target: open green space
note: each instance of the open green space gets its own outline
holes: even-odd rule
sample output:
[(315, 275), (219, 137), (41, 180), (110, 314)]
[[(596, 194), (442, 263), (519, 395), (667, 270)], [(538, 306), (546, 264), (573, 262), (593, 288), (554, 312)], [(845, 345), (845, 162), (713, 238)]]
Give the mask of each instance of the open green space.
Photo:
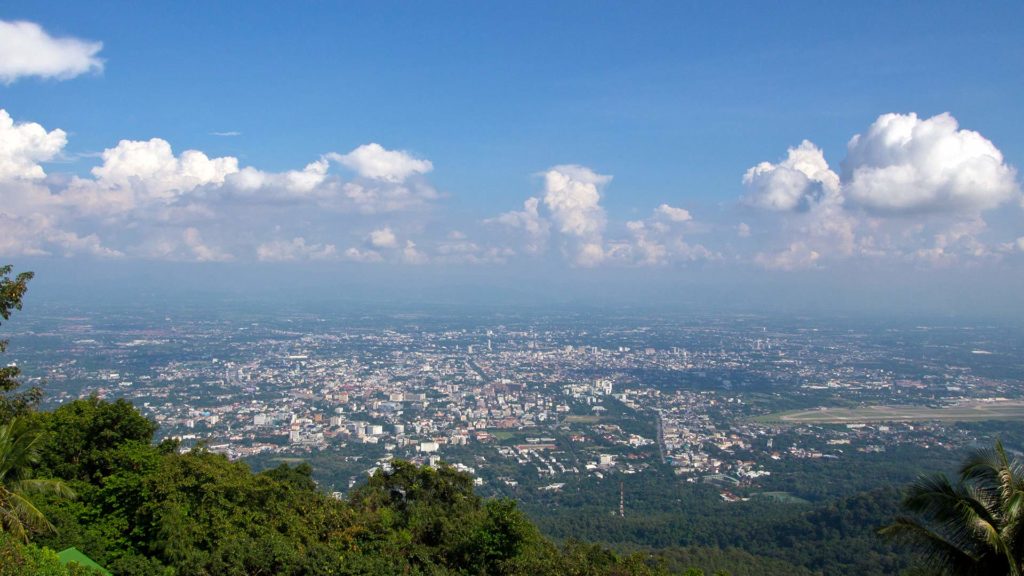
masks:
[(570, 415), (565, 417), (564, 422), (569, 423), (573, 423), (592, 424), (601, 421), (602, 417), (594, 415)]
[(811, 504), (811, 502), (807, 500), (794, 495), (789, 492), (781, 491), (768, 491), (753, 493), (752, 496), (755, 497), (766, 498), (776, 502), (791, 504)]

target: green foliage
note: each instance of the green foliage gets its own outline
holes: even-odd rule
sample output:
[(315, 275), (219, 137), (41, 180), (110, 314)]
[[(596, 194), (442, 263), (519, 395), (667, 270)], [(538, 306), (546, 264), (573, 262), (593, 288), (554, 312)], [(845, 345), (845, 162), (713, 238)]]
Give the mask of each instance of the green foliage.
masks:
[(4, 533), (0, 533), (0, 576), (97, 576), (99, 572), (74, 563), (65, 566), (60, 560), (56, 552), (51, 549), (30, 544), (24, 544)]
[(53, 530), (52, 525), (30, 498), (35, 494), (46, 494), (66, 498), (74, 494), (59, 480), (33, 478), (31, 466), (39, 461), (39, 448), (42, 438), (42, 431), (32, 422), (20, 417), (16, 417), (0, 425), (0, 530), (27, 542), (31, 532)]
[[(37, 389), (32, 389), (22, 393), (13, 393), (20, 386), (17, 379), (21, 370), (16, 366), (6, 366), (0, 363), (0, 422), (3, 422), (15, 415), (26, 413), (36, 406), (41, 396), (41, 391)], [(8, 321), (13, 310), (21, 310), (23, 297), (27, 289), (28, 283), (33, 277), (33, 272), (22, 272), (11, 278), (13, 267), (9, 265), (0, 266), (0, 319)], [(5, 352), (8, 344), (7, 339), (0, 339), (0, 353)]]
[(315, 482), (312, 477), (313, 470), (310, 464), (303, 462), (292, 468), (286, 464), (282, 464), (275, 468), (263, 471), (262, 474), (291, 487), (296, 490), (303, 491), (315, 491), (317, 487)]
[(117, 462), (117, 458), (125, 458), (124, 450), (126, 443), (147, 447), (152, 443), (156, 425), (141, 415), (130, 402), (123, 399), (107, 402), (93, 397), (64, 405), (44, 416), (42, 420), (48, 433), (48, 439), (42, 454), (42, 465), (53, 475), (61, 478), (88, 482), (108, 476), (116, 469), (120, 469), (125, 463)]
[(958, 482), (954, 484), (944, 475), (923, 477), (911, 485), (902, 503), (906, 514), (881, 531), (910, 546), (921, 554), (924, 566), (938, 574), (954, 576), (1006, 575), (1019, 576), (1024, 570), (1024, 464), (1016, 460), (1010, 460), (1000, 441), (996, 441), (994, 449), (975, 451), (961, 467)]
[(639, 555), (621, 557), (601, 547), (572, 544), (560, 549), (543, 537), (511, 499), (484, 500), (474, 492), (472, 478), (446, 465), (432, 468), (395, 460), (388, 471), (380, 470), (344, 500), (336, 500), (317, 490), (309, 464), (283, 465), (255, 475), (247, 465), (198, 448), (182, 455), (174, 443), (150, 444), (154, 427), (125, 402), (108, 402), (93, 398), (72, 402), (51, 413), (37, 414), (36, 421), (49, 432), (43, 451), (42, 470), (70, 480), (80, 495), (78, 501), (49, 500), (42, 507), (60, 532), (38, 538), (40, 543), (59, 549), (74, 545), (116, 574), (219, 574), (228, 575), (269, 574), (451, 574), (488, 576), (513, 575), (649, 575), (665, 573), (650, 558)]

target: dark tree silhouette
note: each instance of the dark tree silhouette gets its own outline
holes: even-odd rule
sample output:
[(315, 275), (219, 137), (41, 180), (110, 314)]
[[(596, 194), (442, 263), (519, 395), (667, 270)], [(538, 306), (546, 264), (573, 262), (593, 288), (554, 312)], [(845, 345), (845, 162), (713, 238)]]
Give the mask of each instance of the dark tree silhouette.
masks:
[(908, 514), (900, 517), (892, 524), (882, 529), (882, 533), (910, 546), (921, 554), (924, 568), (936, 574), (955, 576), (1020, 576), (1022, 572), (1021, 562), (1024, 557), (1024, 469), (1019, 461), (1009, 459), (1001, 443), (997, 441), (993, 449), (976, 450), (961, 466), (958, 482), (954, 484), (944, 475), (924, 477), (911, 485), (903, 502), (903, 508)]

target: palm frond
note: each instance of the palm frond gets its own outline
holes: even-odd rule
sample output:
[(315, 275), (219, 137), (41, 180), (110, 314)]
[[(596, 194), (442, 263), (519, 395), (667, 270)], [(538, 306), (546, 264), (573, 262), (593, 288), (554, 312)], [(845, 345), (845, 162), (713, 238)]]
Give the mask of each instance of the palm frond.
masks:
[(28, 494), (51, 495), (68, 499), (73, 499), (77, 497), (76, 493), (66, 484), (60, 480), (48, 479), (24, 479), (10, 484), (10, 489), (15, 492), (21, 494)]
[(56, 532), (55, 527), (47, 520), (45, 516), (32, 502), (25, 497), (17, 493), (9, 492), (12, 512), (21, 520), (23, 525), (31, 530)]
[(891, 538), (900, 543), (911, 547), (921, 554), (926, 564), (942, 573), (951, 575), (967, 573), (971, 567), (976, 565), (980, 558), (965, 550), (942, 536), (915, 519), (908, 517), (897, 517), (895, 522), (879, 531), (884, 536)]

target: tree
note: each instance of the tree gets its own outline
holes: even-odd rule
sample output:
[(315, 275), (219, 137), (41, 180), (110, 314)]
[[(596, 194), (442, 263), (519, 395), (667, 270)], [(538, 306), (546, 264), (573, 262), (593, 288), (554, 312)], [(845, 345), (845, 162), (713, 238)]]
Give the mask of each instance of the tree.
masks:
[(53, 527), (43, 514), (28, 498), (28, 494), (51, 494), (63, 497), (73, 497), (73, 493), (60, 480), (36, 479), (31, 476), (31, 466), (39, 461), (39, 447), (42, 437), (41, 431), (28, 421), (22, 418), (14, 418), (0, 426), (0, 528), (18, 538), (27, 542), (29, 532), (35, 530), (53, 530)]
[(157, 426), (145, 417), (127, 400), (121, 399), (110, 402), (94, 396), (64, 404), (51, 413), (39, 413), (38, 418), (48, 432), (45, 443), (40, 447), (41, 462), (52, 476), (71, 480), (96, 481), (112, 473), (117, 467), (115, 460), (119, 449), (127, 443), (134, 443), (149, 446), (152, 442)]
[[(16, 414), (23, 413), (38, 403), (41, 393), (37, 388), (20, 394), (11, 394), (19, 385), (17, 378), (21, 370), (16, 366), (0, 366), (0, 423)], [(33, 272), (23, 272), (12, 278), (13, 267), (10, 265), (0, 266), (0, 317), (4, 321), (8, 321), (13, 310), (22, 310), (22, 299), (27, 290), (28, 281), (33, 278)], [(0, 353), (5, 352), (9, 341), (0, 338)]]
[(1001, 443), (997, 441), (993, 449), (976, 450), (961, 466), (958, 483), (954, 484), (944, 475), (924, 477), (911, 485), (902, 506), (910, 514), (897, 518), (894, 523), (882, 529), (881, 533), (911, 546), (921, 553), (926, 568), (937, 574), (952, 576), (974, 576), (1021, 575), (1024, 556), (1024, 469), (1019, 461), (1009, 459)]

